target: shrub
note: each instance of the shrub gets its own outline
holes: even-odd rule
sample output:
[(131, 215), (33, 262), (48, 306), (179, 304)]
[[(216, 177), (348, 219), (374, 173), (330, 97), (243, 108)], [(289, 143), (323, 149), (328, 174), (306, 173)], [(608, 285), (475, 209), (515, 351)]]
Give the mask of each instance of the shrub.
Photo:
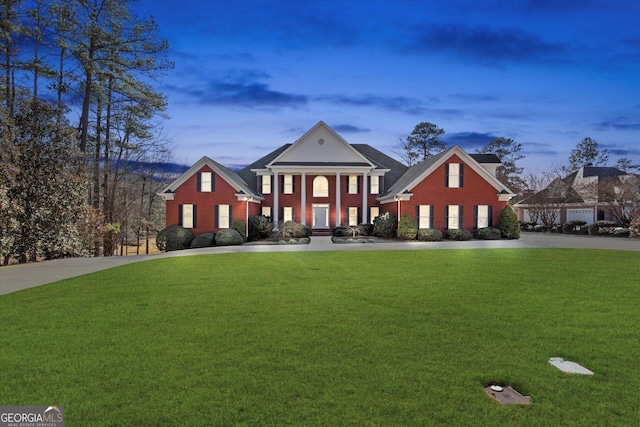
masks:
[(348, 227), (342, 226), (335, 226), (332, 231), (332, 235), (336, 237), (344, 237), (349, 236), (349, 234)]
[(262, 216), (253, 216), (248, 219), (249, 230), (249, 234), (248, 238), (251, 240), (259, 240), (268, 238), (271, 234), (273, 229), (273, 223), (269, 221), (268, 217)]
[(374, 219), (373, 230), (372, 235), (378, 237), (388, 239), (393, 238), (395, 232), (397, 227), (397, 216), (388, 212), (378, 216)]
[(613, 231), (613, 237), (622, 237), (626, 238), (630, 236), (630, 230), (627, 228), (620, 227), (616, 227)]
[(195, 237), (191, 243), (190, 247), (193, 249), (197, 248), (201, 248), (208, 247), (212, 246), (214, 242), (214, 233), (204, 233)]
[(428, 242), (437, 241), (442, 241), (443, 235), (441, 231), (437, 229), (429, 228), (425, 229), (419, 229), (417, 232), (417, 240), (422, 241)]
[(501, 232), (499, 229), (491, 227), (487, 227), (485, 228), (480, 228), (475, 231), (475, 238), (482, 240), (500, 240), (502, 236), (501, 237)]
[(159, 231), (156, 236), (156, 245), (160, 251), (171, 251), (185, 249), (189, 248), (193, 238), (191, 231), (179, 225), (173, 225)]
[(310, 226), (300, 224), (292, 221), (286, 221), (279, 223), (279, 229), (276, 237), (281, 239), (309, 237), (312, 233)]
[(499, 222), (497, 227), (500, 231), (503, 238), (510, 239), (520, 239), (520, 225), (518, 221), (517, 217), (515, 213), (511, 207), (507, 205), (501, 212)]
[(450, 240), (461, 241), (465, 241), (469, 240), (473, 237), (471, 232), (465, 229), (454, 229), (450, 230), (447, 230), (446, 237)]
[(630, 231), (630, 236), (636, 238), (640, 238), (640, 216), (639, 214), (636, 218), (631, 221), (629, 229)]
[(233, 224), (232, 228), (238, 232), (241, 236), (243, 238), (243, 242), (247, 242), (247, 238), (245, 230), (245, 225), (241, 219), (236, 219)]
[(372, 235), (374, 226), (370, 223), (366, 223), (368, 224), (359, 224), (358, 227), (360, 236), (361, 235), (366, 236), (370, 236)]
[(398, 224), (397, 233), (398, 239), (405, 240), (415, 240), (417, 233), (418, 229), (416, 225), (414, 220), (411, 219), (409, 215), (405, 211), (402, 215)]
[(601, 220), (593, 223), (589, 225), (588, 230), (588, 234), (594, 236), (606, 234), (613, 234), (614, 228), (619, 226), (618, 224), (612, 221), (605, 220)]
[(228, 228), (220, 230), (216, 233), (214, 238), (216, 247), (217, 246), (241, 245), (244, 243), (244, 239), (237, 230)]
[(579, 234), (582, 226), (586, 224), (586, 222), (585, 221), (577, 220), (572, 220), (574, 221), (569, 221), (563, 224), (562, 227), (562, 232), (566, 234)]

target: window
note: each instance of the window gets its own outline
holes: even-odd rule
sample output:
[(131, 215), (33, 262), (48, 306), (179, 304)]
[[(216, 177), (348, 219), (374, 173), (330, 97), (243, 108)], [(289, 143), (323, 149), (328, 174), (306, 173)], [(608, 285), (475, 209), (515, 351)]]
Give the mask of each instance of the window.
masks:
[(460, 163), (450, 163), (445, 165), (445, 186), (449, 188), (463, 188), (463, 175), (464, 165)]
[(179, 224), (185, 228), (196, 228), (196, 205), (188, 204), (180, 204), (179, 207)]
[(373, 223), (374, 219), (380, 215), (380, 208), (378, 207), (370, 207), (369, 214), (370, 223)]
[(283, 175), (283, 190), (282, 190), (284, 194), (293, 194), (294, 192), (294, 182), (293, 175)]
[(478, 205), (474, 207), (475, 225), (476, 228), (480, 228), (491, 227), (492, 207), (487, 205)]
[(213, 192), (213, 174), (210, 172), (199, 172), (198, 175), (197, 192)]
[(458, 205), (447, 205), (446, 208), (446, 213), (447, 217), (446, 220), (447, 229), (458, 229), (462, 228), (462, 206)]
[(358, 194), (358, 176), (356, 175), (349, 175), (347, 178), (347, 193), (350, 194)]
[(323, 176), (316, 176), (313, 181), (313, 197), (329, 197), (329, 186), (328, 179)]
[(272, 190), (272, 176), (270, 175), (263, 175), (262, 178), (262, 194), (271, 194)]
[(433, 228), (432, 205), (419, 205), (417, 208), (417, 223), (419, 229), (428, 228)]
[(294, 221), (294, 208), (292, 207), (283, 207), (282, 214), (283, 212), (283, 221)]
[(349, 207), (348, 210), (348, 225), (350, 226), (354, 226), (358, 224), (358, 207)]
[(231, 220), (231, 209), (230, 205), (216, 205), (216, 219), (217, 225), (216, 223), (217, 228), (230, 228)]
[(379, 194), (380, 192), (380, 176), (370, 176), (370, 194)]
[(268, 206), (263, 206), (261, 209), (261, 215), (271, 219), (272, 213), (272, 208)]

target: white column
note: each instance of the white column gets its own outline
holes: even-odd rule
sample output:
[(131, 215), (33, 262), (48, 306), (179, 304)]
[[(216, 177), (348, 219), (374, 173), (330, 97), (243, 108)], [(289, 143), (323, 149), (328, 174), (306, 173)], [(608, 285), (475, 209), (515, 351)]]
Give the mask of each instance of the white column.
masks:
[(367, 221), (368, 215), (368, 206), (367, 202), (368, 196), (368, 179), (367, 173), (363, 173), (363, 180), (362, 189), (363, 193), (362, 202), (362, 223), (365, 224), (369, 221)]
[(274, 195), (273, 200), (273, 206), (272, 219), (274, 226), (274, 230), (278, 231), (279, 209), (279, 176), (277, 172), (275, 172), (272, 178), (273, 180), (272, 190)]
[(340, 201), (341, 190), (340, 179), (340, 173), (336, 173), (336, 207), (335, 205), (336, 213), (336, 224), (334, 225), (338, 226), (341, 225), (341, 221), (340, 208), (341, 210)]
[(302, 183), (301, 184), (301, 223), (302, 225), (306, 225), (306, 174), (303, 172), (301, 176)]

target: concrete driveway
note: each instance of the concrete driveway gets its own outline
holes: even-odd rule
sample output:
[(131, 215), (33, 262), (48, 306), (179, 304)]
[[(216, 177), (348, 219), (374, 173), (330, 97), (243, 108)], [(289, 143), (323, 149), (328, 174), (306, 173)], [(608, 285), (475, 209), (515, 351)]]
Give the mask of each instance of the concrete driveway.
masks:
[(94, 258), (74, 258), (5, 267), (0, 268), (0, 295), (21, 290), (126, 264), (164, 258), (197, 255), (248, 252), (281, 252), (314, 251), (369, 250), (431, 250), (456, 249), (528, 248), (577, 248), (634, 251), (640, 252), (640, 239), (632, 239), (540, 233), (523, 233), (521, 239), (492, 241), (474, 240), (463, 242), (444, 241), (440, 242), (400, 242), (396, 241), (359, 244), (333, 244), (329, 237), (312, 237), (309, 245), (249, 245), (203, 248), (151, 255), (121, 256)]

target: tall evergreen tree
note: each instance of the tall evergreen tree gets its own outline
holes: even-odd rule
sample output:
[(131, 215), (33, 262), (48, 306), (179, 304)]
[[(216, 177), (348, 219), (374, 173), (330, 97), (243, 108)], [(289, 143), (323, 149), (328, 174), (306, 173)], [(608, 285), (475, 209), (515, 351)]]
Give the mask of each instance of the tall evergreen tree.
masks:
[(486, 154), (490, 153), (495, 155), (501, 160), (502, 164), (496, 171), (496, 177), (512, 191), (518, 192), (524, 189), (526, 183), (522, 176), (523, 168), (517, 166), (516, 162), (525, 157), (521, 154), (522, 144), (515, 142), (512, 138), (500, 137), (489, 142), (477, 152)]
[(593, 166), (605, 166), (609, 157), (607, 149), (600, 150), (598, 142), (589, 137), (585, 137), (571, 152), (568, 161), (568, 166), (567, 168), (569, 172), (573, 171), (581, 167), (590, 165)]

